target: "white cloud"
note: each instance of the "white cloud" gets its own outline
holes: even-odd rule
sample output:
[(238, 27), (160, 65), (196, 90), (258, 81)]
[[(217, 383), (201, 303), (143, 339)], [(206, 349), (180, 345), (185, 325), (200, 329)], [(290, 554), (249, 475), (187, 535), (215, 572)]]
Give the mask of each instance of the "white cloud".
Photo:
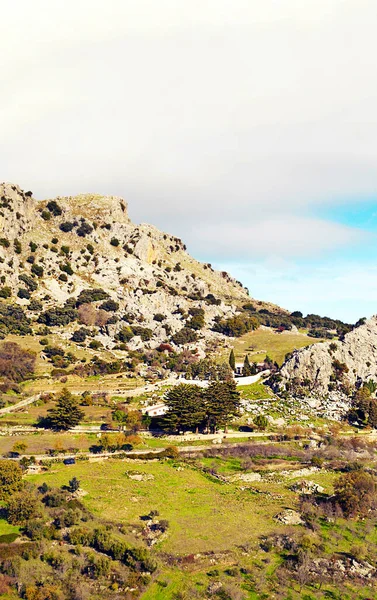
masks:
[(209, 247), (232, 254), (249, 252), (279, 256), (309, 254), (357, 241), (359, 232), (309, 217), (309, 212), (321, 204), (340, 202), (377, 192), (377, 73), (375, 28), (377, 5), (373, 0), (233, 0), (158, 0), (74, 0), (19, 0), (2, 2), (2, 34), (0, 40), (0, 64), (2, 75), (0, 114), (2, 177), (33, 190), (37, 197), (92, 191), (121, 194), (129, 200), (131, 215), (137, 220), (150, 221), (189, 240), (193, 252)]
[(200, 226), (191, 233), (191, 242), (203, 254), (220, 257), (243, 257), (246, 262), (251, 258), (268, 256), (281, 257), (297, 256), (302, 257), (318, 256), (322, 253), (344, 245), (348, 245), (367, 240), (365, 233), (352, 228), (318, 219), (283, 215), (279, 218), (271, 217), (260, 218), (252, 223), (243, 225), (210, 225)]

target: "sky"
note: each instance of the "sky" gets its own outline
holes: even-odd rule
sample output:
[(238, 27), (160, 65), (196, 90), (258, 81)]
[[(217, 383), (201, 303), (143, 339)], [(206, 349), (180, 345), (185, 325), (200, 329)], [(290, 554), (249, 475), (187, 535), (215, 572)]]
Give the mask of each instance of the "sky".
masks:
[(0, 180), (15, 182), (39, 199), (88, 192), (120, 195), (128, 201), (131, 218), (136, 222), (148, 222), (182, 238), (193, 256), (228, 271), (247, 286), (253, 297), (274, 302), (288, 309), (331, 316), (350, 322), (377, 312), (377, 2), (371, 0), (96, 0), (1, 0), (0, 73)]

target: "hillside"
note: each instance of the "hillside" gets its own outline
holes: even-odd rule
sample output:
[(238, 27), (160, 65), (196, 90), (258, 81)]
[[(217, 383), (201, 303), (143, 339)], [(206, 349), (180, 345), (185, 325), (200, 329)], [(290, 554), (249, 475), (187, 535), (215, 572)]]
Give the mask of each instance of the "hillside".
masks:
[[(97, 352), (116, 351), (114, 356), (122, 357), (124, 352), (157, 347), (162, 343), (169, 343), (173, 349), (183, 346), (195, 347), (201, 356), (205, 356), (207, 343), (221, 340), (224, 336), (212, 330), (214, 323), (234, 317), (241, 306), (250, 299), (247, 289), (225, 272), (215, 271), (210, 264), (203, 264), (192, 258), (181, 240), (148, 224), (135, 225), (129, 220), (127, 203), (120, 197), (89, 194), (38, 201), (15, 185), (2, 183), (0, 187), (0, 293), (1, 301), (0, 334), (52, 334), (63, 340), (72, 340)], [(253, 301), (257, 308), (284, 315), (286, 311), (267, 303)]]

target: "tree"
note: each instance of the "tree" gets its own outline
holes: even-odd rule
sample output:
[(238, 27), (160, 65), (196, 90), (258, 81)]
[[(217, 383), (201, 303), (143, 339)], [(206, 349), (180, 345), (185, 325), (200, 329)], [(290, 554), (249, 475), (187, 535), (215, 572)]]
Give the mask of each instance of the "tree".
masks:
[(254, 426), (261, 430), (267, 429), (266, 428), (268, 424), (268, 420), (266, 416), (262, 415), (257, 415), (254, 420)]
[(73, 428), (81, 421), (84, 416), (84, 412), (80, 408), (77, 401), (71, 393), (65, 388), (61, 393), (54, 408), (48, 410), (48, 415), (45, 423), (51, 428), (55, 430), (67, 430)]
[(376, 508), (376, 491), (377, 489), (376, 480), (374, 476), (362, 470), (358, 470), (343, 474), (339, 478), (334, 484), (335, 496), (335, 500), (341, 507), (345, 515), (349, 517), (353, 517), (357, 516), (362, 517), (366, 515), (370, 510)]
[(232, 348), (230, 353), (229, 360), (229, 364), (233, 372), (235, 371), (236, 364), (235, 360), (235, 356), (234, 351)]
[(225, 430), (230, 419), (238, 415), (240, 406), (240, 395), (238, 391), (236, 382), (234, 380), (230, 381), (212, 381), (204, 394), (207, 426), (211, 432), (215, 432), (219, 427), (224, 426)]
[(186, 384), (181, 384), (171, 388), (166, 395), (165, 400), (168, 410), (163, 419), (164, 427), (171, 431), (184, 431), (192, 429), (198, 429), (203, 423), (206, 415), (202, 388), (196, 385)]
[(24, 525), (28, 521), (37, 517), (40, 516), (42, 507), (40, 501), (33, 494), (21, 492), (15, 492), (10, 498), (7, 504), (7, 521), (13, 525)]
[(11, 342), (4, 342), (0, 347), (0, 377), (5, 377), (16, 382), (20, 382), (28, 378), (33, 374), (36, 360), (36, 355), (33, 353), (20, 347), (17, 343)]
[(22, 470), (19, 465), (15, 462), (11, 460), (0, 460), (0, 500), (3, 500), (13, 493), (21, 489), (22, 485), (23, 485), (22, 476), (23, 475)]
[(249, 361), (248, 355), (246, 355), (244, 361), (242, 373), (243, 373), (243, 376), (247, 377), (251, 375), (252, 375), (252, 368)]
[(12, 448), (12, 452), (23, 454), (25, 451), (27, 447), (27, 444), (23, 442), (20, 441), (15, 443), (14, 444)]
[(369, 406), (368, 423), (371, 427), (376, 429), (377, 427), (377, 402), (375, 399), (371, 399), (370, 402)]
[(80, 489), (80, 481), (75, 477), (73, 477), (69, 482), (68, 488), (69, 492), (73, 493)]

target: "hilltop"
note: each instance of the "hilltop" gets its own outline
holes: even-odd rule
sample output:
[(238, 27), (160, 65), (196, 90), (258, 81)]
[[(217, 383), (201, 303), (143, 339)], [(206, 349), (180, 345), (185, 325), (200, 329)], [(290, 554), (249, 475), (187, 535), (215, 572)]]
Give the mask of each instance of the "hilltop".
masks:
[[(22, 191), (18, 185), (2, 183), (0, 189), (0, 335), (16, 334), (47, 335), (52, 332), (62, 341), (71, 340), (85, 346), (93, 355), (109, 350), (115, 358), (124, 358), (125, 352), (146, 349), (152, 350), (165, 343), (174, 351), (186, 346), (204, 357), (210, 344), (222, 344), (225, 339), (224, 330), (229, 337), (233, 330), (225, 328), (229, 320), (242, 313), (242, 307), (251, 300), (247, 289), (227, 273), (214, 270), (210, 264), (203, 264), (191, 257), (181, 239), (163, 232), (148, 224), (135, 225), (129, 219), (127, 202), (120, 197), (88, 194), (36, 201), (31, 191)], [(269, 303), (253, 300), (253, 310), (263, 310), (276, 315), (288, 315), (287, 311)], [(242, 334), (255, 326), (249, 314), (241, 319)]]

